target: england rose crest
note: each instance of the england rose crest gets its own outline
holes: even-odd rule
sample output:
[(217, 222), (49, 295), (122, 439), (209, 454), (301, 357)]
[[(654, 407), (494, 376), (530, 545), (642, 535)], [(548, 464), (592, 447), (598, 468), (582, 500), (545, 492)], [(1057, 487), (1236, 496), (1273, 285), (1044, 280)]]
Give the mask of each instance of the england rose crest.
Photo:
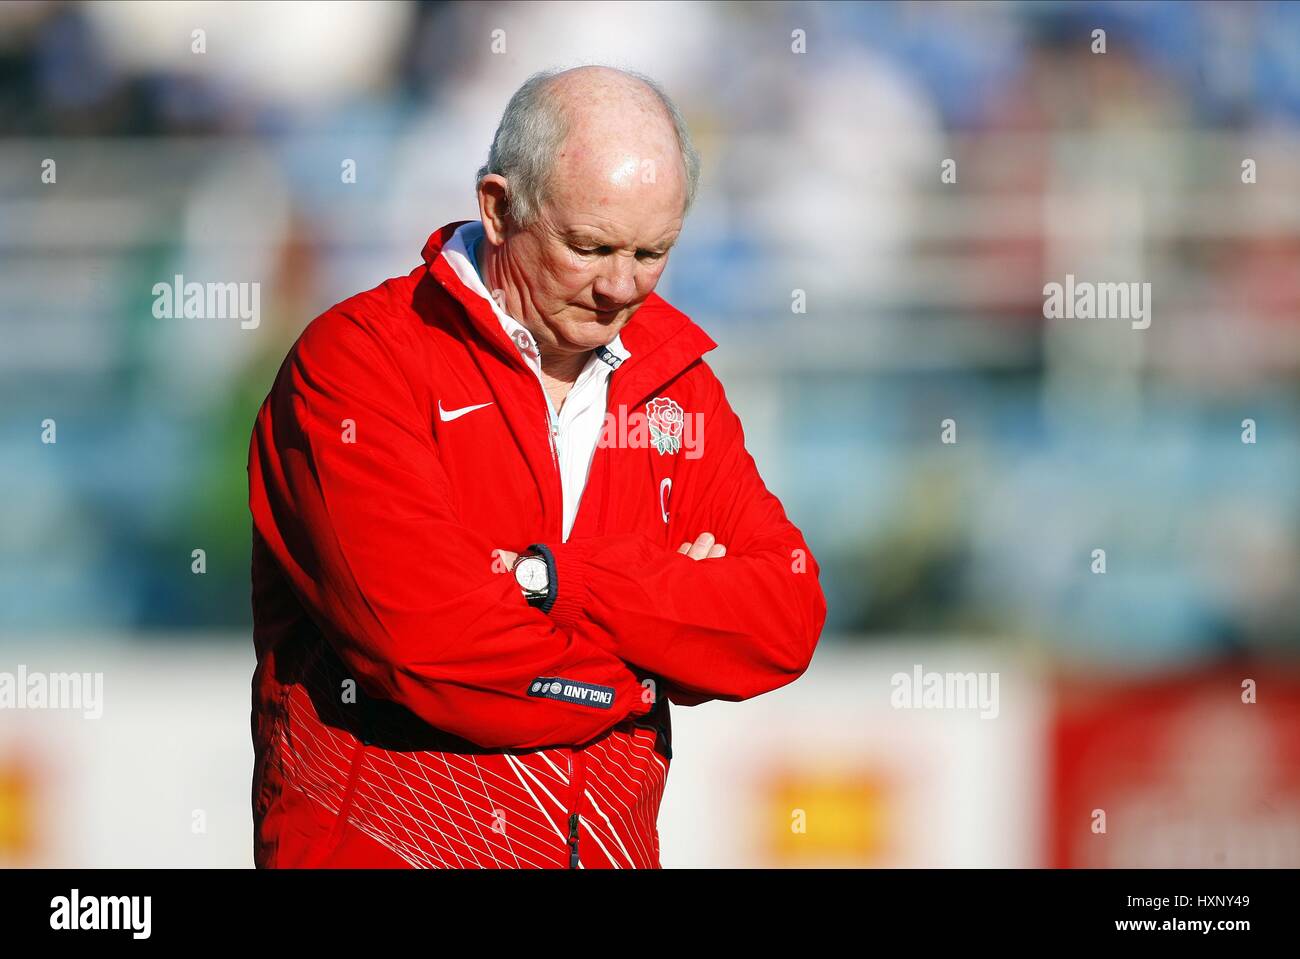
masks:
[(652, 444), (661, 455), (677, 453), (681, 449), (684, 414), (682, 408), (672, 399), (660, 396), (653, 399), (646, 404), (647, 422), (650, 431)]

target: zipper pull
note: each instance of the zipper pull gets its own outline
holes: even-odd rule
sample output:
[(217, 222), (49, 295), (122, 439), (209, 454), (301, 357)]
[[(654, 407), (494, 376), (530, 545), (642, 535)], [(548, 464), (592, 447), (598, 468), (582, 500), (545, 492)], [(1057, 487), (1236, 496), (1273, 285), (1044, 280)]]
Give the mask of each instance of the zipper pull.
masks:
[(569, 825), (570, 829), (568, 844), (570, 849), (569, 868), (577, 868), (579, 861), (578, 835), (579, 823), (579, 814), (575, 812), (570, 815)]

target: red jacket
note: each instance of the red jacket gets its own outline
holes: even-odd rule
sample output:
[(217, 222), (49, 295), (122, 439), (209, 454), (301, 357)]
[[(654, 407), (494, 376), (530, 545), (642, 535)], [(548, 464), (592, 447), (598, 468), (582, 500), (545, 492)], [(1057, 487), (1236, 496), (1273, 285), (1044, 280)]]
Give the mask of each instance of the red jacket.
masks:
[[(668, 701), (742, 700), (784, 686), (806, 671), (827, 613), (816, 562), (747, 454), (739, 421), (702, 354), (717, 345), (688, 318), (652, 293), (621, 332), (632, 357), (613, 371), (609, 384), (610, 444), (598, 446), (570, 539), (562, 543), (562, 493), (542, 387), (483, 299), (465, 287), (439, 252), (462, 220), (431, 235), (418, 268), (335, 306), (309, 324), (287, 357), (255, 423), (249, 459), (254, 630), (258, 664), (253, 683), (255, 861), (258, 866), (658, 867), (656, 819), (671, 755)], [(527, 604), (513, 578), (490, 553), (541, 542), (554, 552), (559, 594), (548, 614)], [(694, 561), (675, 549), (707, 529), (728, 549), (724, 558)], [(674, 406), (701, 428), (702, 446), (687, 449), (664, 411)], [(492, 404), (445, 422), (438, 411)]]

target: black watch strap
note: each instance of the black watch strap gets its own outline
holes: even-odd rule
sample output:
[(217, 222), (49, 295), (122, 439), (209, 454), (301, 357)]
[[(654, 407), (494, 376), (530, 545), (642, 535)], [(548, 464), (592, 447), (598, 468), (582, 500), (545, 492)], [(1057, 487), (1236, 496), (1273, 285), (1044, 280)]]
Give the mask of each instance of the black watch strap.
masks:
[(544, 612), (549, 613), (555, 602), (558, 595), (558, 586), (555, 561), (553, 553), (546, 545), (538, 543), (529, 545), (528, 552), (542, 557), (546, 563), (548, 576), (548, 585), (546, 597), (535, 605)]

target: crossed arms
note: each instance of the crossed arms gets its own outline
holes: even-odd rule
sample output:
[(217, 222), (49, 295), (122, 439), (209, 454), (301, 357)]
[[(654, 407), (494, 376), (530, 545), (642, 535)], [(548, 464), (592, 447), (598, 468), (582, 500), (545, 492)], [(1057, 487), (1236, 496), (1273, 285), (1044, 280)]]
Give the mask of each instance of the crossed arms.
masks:
[[(797, 529), (764, 485), (745, 447), (739, 421), (718, 387), (715, 407), (704, 415), (710, 432), (709, 453), (689, 467), (699, 470), (674, 501), (674, 516), (685, 528), (710, 530), (728, 549), (702, 561), (635, 533), (552, 544), (560, 593), (548, 615), (524, 602), (513, 577), (493, 570), (494, 542), (459, 522), (431, 433), (397, 357), (373, 334), (367, 319), (336, 311), (312, 324), (292, 352), (256, 422), (250, 450), (250, 503), (255, 529), (328, 641), (367, 693), (400, 703), (433, 726), (491, 749), (586, 743), (630, 716), (646, 715), (660, 693), (677, 703), (745, 699), (785, 685), (806, 670), (826, 615), (817, 567)], [(535, 679), (557, 677), (613, 690), (612, 703), (605, 709), (529, 695)], [(339, 423), (353, 419), (365, 442), (342, 444)]]

